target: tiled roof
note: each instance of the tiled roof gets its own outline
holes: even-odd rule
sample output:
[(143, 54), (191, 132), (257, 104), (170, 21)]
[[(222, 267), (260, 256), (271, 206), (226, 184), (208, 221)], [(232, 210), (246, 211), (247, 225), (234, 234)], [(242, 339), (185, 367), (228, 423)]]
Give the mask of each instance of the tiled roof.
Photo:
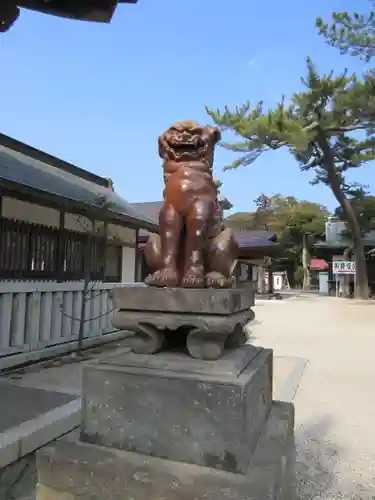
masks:
[[(68, 18), (101, 22), (109, 22), (112, 18), (114, 9), (112, 7), (111, 2), (105, 2), (98, 0), (91, 0), (88, 2), (65, 0), (61, 0), (57, 2), (51, 2), (36, 0), (18, 0), (16, 4), (20, 7), (27, 8), (41, 12), (45, 14), (50, 14)], [(118, 0), (118, 3), (123, 4), (136, 4), (139, 0)]]
[(269, 231), (263, 230), (255, 230), (253, 231), (234, 231), (235, 238), (239, 247), (242, 249), (249, 248), (256, 248), (270, 246), (277, 244), (277, 238), (275, 233)]
[(158, 224), (159, 217), (159, 213), (162, 207), (163, 203), (162, 201), (157, 201), (155, 202), (146, 202), (132, 203), (131, 205), (137, 212), (141, 213), (157, 224)]
[[(132, 207), (129, 203), (110, 188), (105, 185), (104, 179), (99, 183), (89, 180), (89, 172), (86, 178), (67, 171), (66, 164), (63, 170), (46, 162), (7, 146), (0, 144), (0, 179), (35, 190), (51, 194), (69, 201), (81, 203), (93, 208), (100, 209), (103, 199), (111, 205), (107, 212), (112, 212), (114, 216), (129, 220), (139, 227), (155, 230), (155, 222)], [(72, 166), (72, 171), (76, 168), (77, 172), (82, 170)], [(94, 180), (98, 176), (92, 176)]]
[[(163, 201), (157, 201), (155, 202), (144, 202), (134, 203), (130, 206), (134, 209), (139, 213), (142, 214), (157, 225), (159, 224), (159, 213), (163, 205)], [(145, 237), (149, 234), (147, 230), (140, 230), (139, 235), (140, 238)]]
[[(343, 249), (349, 246), (351, 246), (351, 242), (349, 240), (345, 239), (340, 239), (342, 240), (334, 242), (320, 241), (316, 242), (313, 246), (316, 248), (339, 249)], [(374, 237), (364, 237), (363, 239), (363, 243), (365, 247), (375, 247), (375, 239), (372, 238)]]

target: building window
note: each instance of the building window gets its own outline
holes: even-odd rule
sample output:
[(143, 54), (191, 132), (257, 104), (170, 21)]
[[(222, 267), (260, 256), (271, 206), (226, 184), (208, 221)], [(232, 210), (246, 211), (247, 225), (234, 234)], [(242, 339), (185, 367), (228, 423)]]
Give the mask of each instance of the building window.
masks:
[(122, 246), (114, 244), (108, 244), (106, 251), (104, 280), (108, 282), (121, 282), (122, 268)]

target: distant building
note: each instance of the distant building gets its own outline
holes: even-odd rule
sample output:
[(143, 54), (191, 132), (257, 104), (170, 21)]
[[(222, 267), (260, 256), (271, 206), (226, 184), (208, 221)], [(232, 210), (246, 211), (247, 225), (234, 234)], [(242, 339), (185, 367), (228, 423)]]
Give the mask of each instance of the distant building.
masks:
[[(344, 252), (351, 247), (351, 242), (342, 234), (347, 226), (347, 223), (332, 215), (326, 222), (325, 231), (325, 239), (314, 244), (314, 252), (315, 256), (321, 258), (328, 264), (328, 268), (320, 270), (319, 284), (319, 288), (331, 294), (336, 293), (337, 288), (341, 291), (344, 281), (343, 275), (334, 274), (332, 267), (333, 262), (344, 260)], [(371, 257), (375, 248), (375, 231), (370, 231), (363, 239), (366, 255), (369, 284), (371, 292), (375, 293), (375, 259)], [(351, 290), (354, 284), (354, 275), (348, 278)], [(353, 259), (352, 252), (348, 252), (348, 260)], [(322, 280), (327, 281), (326, 285), (322, 283)]]

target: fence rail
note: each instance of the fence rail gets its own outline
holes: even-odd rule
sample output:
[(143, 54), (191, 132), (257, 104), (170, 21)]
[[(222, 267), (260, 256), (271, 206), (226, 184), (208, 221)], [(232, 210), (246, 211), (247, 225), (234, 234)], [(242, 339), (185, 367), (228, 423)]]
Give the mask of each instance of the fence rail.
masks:
[(55, 280), (64, 281), (81, 279), (85, 272), (85, 263), (90, 262), (90, 279), (95, 280), (103, 280), (105, 276), (106, 237), (102, 235), (94, 235), (87, 233), (82, 233), (65, 229), (61, 229), (0, 217), (0, 279), (8, 279)]
[(12, 366), (12, 360), (4, 359), (17, 355), (33, 352), (40, 353), (33, 358), (40, 359), (49, 355), (51, 347), (77, 341), (78, 337), (79, 321), (82, 301), (85, 301), (85, 313), (84, 336), (88, 341), (105, 335), (115, 331), (111, 324), (112, 308), (110, 293), (112, 289), (122, 283), (91, 283), (85, 296), (83, 282), (5, 282), (0, 282), (0, 368)]

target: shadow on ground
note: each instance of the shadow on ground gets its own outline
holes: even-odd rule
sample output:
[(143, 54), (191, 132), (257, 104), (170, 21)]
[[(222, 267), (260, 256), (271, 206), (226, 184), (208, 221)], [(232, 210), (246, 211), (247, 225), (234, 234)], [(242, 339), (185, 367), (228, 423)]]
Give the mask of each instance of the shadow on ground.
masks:
[[(375, 500), (375, 491), (373, 482), (349, 469), (351, 459), (343, 448), (327, 438), (334, 423), (328, 415), (315, 422), (308, 422), (296, 429), (296, 480), (297, 500)], [(343, 463), (348, 465), (343, 467)]]
[(322, 417), (319, 422), (309, 423), (296, 430), (296, 442), (297, 450), (296, 477), (297, 499), (302, 500), (307, 500), (320, 498), (323, 499), (327, 498), (326, 494), (333, 489), (335, 478), (334, 470), (340, 455), (340, 450), (336, 444), (324, 440), (333, 422), (329, 417)]
[(27, 500), (35, 498), (35, 488), (37, 481), (37, 473), (36, 468), (35, 453), (33, 453), (24, 457), (19, 461), (0, 470), (0, 500)]

